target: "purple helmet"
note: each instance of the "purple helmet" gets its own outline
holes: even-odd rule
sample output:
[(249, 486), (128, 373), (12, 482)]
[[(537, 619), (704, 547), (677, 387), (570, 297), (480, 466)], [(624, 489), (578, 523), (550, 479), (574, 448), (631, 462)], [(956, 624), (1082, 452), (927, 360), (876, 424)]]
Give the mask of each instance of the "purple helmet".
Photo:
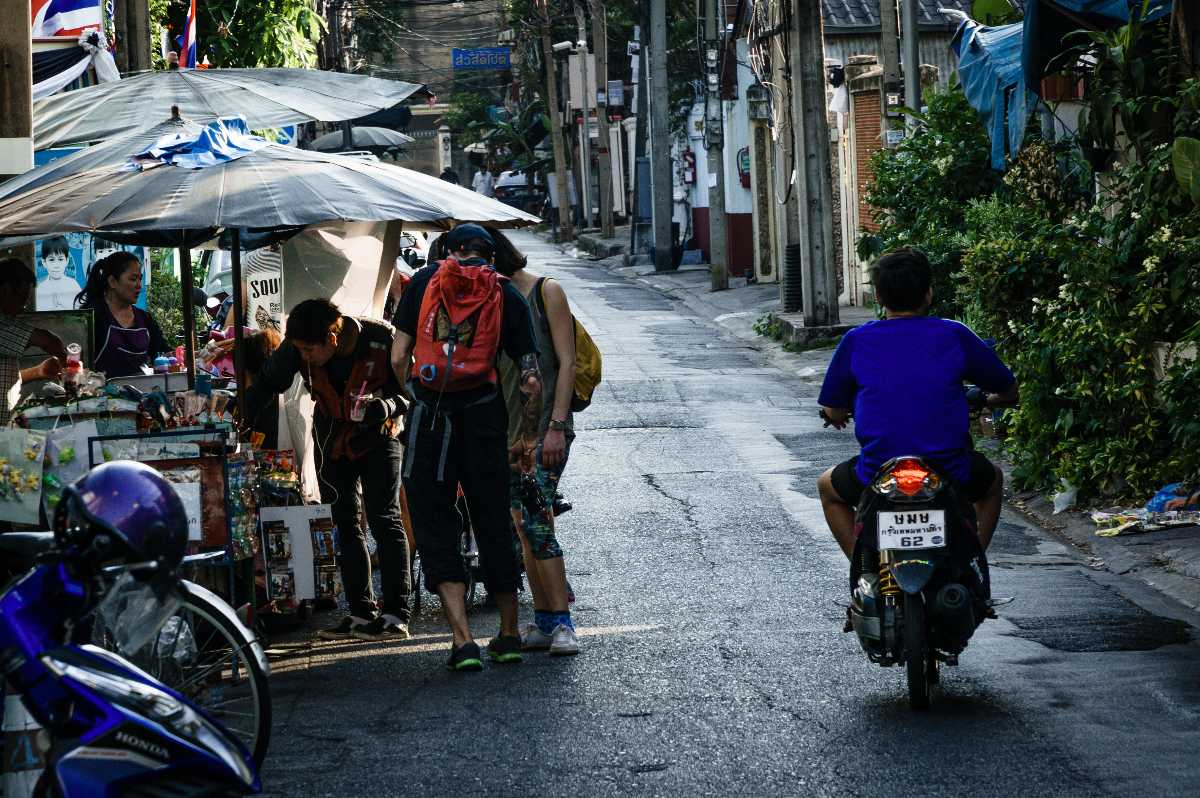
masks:
[(160, 561), (163, 568), (172, 571), (178, 567), (185, 553), (188, 532), (187, 516), (182, 502), (172, 485), (155, 469), (137, 461), (116, 461), (98, 466), (65, 489), (56, 512), (55, 529), (74, 543), (86, 544), (99, 528), (115, 537), (121, 555), (130, 561)]

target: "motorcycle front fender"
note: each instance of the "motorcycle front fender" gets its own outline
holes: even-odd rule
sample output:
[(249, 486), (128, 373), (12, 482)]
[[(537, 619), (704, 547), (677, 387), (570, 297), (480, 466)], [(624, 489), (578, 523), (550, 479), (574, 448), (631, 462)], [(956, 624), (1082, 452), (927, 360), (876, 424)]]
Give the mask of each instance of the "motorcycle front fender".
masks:
[(922, 555), (916, 552), (910, 552), (896, 553), (904, 558), (890, 563), (890, 572), (903, 592), (910, 594), (920, 593), (929, 582), (937, 568), (939, 558)]

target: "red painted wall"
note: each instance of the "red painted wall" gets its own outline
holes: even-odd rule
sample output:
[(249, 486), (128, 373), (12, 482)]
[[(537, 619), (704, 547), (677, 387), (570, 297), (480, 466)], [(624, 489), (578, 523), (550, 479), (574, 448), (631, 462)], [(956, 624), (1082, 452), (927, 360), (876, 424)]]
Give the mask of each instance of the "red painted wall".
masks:
[[(753, 235), (752, 214), (738, 214), (726, 213), (726, 237), (728, 253), (728, 269), (731, 276), (743, 277), (753, 269)], [(706, 261), (710, 253), (710, 224), (708, 208), (692, 208), (693, 238), (697, 246), (704, 251)]]

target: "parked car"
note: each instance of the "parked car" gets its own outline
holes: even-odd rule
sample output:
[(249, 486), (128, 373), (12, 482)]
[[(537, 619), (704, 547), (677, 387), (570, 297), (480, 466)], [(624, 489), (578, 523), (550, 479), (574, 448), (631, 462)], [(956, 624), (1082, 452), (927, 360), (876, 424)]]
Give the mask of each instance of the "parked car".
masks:
[(494, 186), (495, 198), (503, 203), (527, 212), (540, 215), (545, 201), (545, 191), (543, 186), (532, 185), (530, 174), (510, 170), (502, 172)]

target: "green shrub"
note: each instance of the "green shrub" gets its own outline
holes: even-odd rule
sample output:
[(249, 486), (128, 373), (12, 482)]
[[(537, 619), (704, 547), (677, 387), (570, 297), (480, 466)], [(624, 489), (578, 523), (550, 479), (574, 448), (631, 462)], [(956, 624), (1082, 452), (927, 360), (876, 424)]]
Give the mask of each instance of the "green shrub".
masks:
[(956, 81), (948, 89), (932, 91), (925, 99), (928, 108), (922, 118), (923, 130), (894, 148), (881, 150), (872, 157), (875, 179), (867, 188), (865, 199), (871, 206), (879, 232), (863, 234), (858, 243), (858, 255), (867, 261), (884, 252), (902, 246), (915, 246), (927, 253), (934, 271), (935, 314), (952, 317), (961, 314), (953, 277), (959, 269), (961, 255), (971, 244), (964, 228), (964, 215), (971, 200), (990, 196), (1000, 185), (1000, 174), (990, 168), (990, 143), (975, 111), (970, 106)]

